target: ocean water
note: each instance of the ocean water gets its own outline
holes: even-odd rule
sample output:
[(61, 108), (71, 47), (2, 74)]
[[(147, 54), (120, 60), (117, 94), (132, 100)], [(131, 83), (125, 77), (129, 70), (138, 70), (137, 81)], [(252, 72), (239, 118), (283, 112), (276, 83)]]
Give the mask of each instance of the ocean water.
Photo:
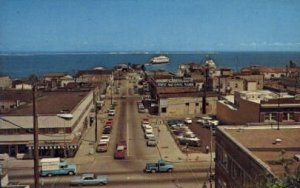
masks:
[[(64, 54), (58, 53), (36, 54), (32, 53), (24, 54), (26, 53), (18, 54), (0, 54), (0, 75), (8, 75), (13, 78), (22, 78), (34, 74), (41, 76), (46, 73), (53, 72), (63, 72), (74, 75), (77, 71), (82, 70), (90, 69), (101, 66), (107, 68), (111, 68), (118, 64), (125, 64), (129, 63), (140, 64), (146, 64), (154, 56), (159, 54), (155, 53), (68, 53)], [(215, 52), (208, 55), (213, 58), (218, 67), (223, 67), (231, 68), (235, 70), (240, 70), (240, 68), (251, 65), (274, 66), (284, 66), (288, 64), (290, 60), (300, 65), (300, 52)], [(199, 53), (187, 52), (183, 53), (179, 52), (170, 52), (164, 53), (170, 57), (170, 64), (152, 65), (146, 66), (146, 69), (151, 70), (164, 69), (175, 73), (180, 64), (193, 62), (198, 63), (203, 63), (207, 54), (205, 53)]]

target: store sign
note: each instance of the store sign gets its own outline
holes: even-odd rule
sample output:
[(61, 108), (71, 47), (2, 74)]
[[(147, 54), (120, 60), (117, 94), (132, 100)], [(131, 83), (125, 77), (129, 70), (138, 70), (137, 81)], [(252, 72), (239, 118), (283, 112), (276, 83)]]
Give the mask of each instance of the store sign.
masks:
[(159, 87), (193, 87), (196, 85), (192, 82), (158, 82), (157, 85)]

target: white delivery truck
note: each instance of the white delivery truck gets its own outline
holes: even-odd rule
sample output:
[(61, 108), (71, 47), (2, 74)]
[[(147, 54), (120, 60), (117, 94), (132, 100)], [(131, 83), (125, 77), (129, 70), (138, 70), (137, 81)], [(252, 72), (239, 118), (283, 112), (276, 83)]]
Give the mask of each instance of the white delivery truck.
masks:
[(50, 176), (48, 177), (55, 175), (72, 175), (76, 174), (76, 165), (72, 164), (67, 164), (66, 162), (59, 158), (44, 158), (40, 160), (40, 175), (43, 176)]

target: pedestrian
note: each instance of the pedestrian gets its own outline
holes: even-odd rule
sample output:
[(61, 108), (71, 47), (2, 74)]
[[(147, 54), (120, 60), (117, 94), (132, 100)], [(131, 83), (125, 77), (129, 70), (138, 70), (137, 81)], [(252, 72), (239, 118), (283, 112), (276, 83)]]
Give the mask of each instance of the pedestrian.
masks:
[(207, 144), (205, 148), (206, 153), (209, 153), (209, 146)]

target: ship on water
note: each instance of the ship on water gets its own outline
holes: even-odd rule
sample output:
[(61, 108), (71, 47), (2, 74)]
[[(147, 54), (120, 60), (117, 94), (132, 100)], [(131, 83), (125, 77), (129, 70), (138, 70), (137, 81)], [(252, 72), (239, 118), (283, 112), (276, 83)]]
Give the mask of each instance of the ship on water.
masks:
[(169, 57), (168, 57), (164, 55), (158, 55), (160, 56), (156, 56), (152, 58), (151, 57), (150, 63), (153, 64), (164, 64), (169, 63)]

